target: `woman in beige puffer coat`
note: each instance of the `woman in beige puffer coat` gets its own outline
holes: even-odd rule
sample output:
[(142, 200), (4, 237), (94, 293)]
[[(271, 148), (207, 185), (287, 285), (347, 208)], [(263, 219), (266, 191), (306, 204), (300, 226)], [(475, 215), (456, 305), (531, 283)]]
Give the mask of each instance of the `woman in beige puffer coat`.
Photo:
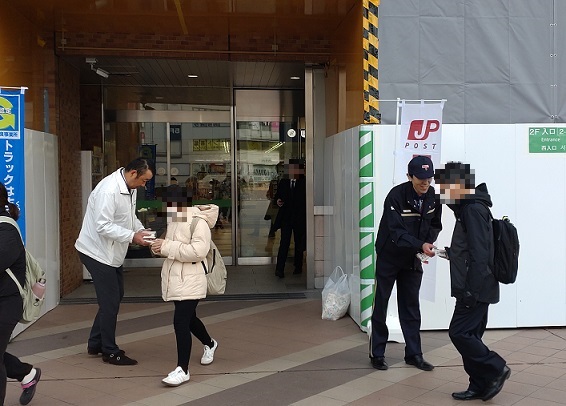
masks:
[[(192, 343), (191, 333), (204, 344), (204, 353), (201, 359), (201, 364), (206, 365), (212, 363), (214, 354), (218, 344), (215, 340), (211, 338), (201, 320), (197, 317), (196, 310), (199, 300), (206, 297), (207, 287), (207, 280), (202, 262), (206, 260), (206, 256), (210, 248), (211, 230), (216, 224), (219, 210), (218, 206), (212, 204), (192, 207), (173, 206), (168, 207), (168, 224), (165, 239), (157, 239), (152, 243), (151, 248), (154, 253), (165, 257), (161, 273), (162, 295), (163, 301), (173, 301), (175, 306), (174, 317), (174, 326), (177, 344), (178, 361), (176, 369), (161, 381), (168, 386), (178, 386), (190, 379), (188, 367), (190, 358)], [(193, 236), (190, 229), (194, 217), (198, 217)]]

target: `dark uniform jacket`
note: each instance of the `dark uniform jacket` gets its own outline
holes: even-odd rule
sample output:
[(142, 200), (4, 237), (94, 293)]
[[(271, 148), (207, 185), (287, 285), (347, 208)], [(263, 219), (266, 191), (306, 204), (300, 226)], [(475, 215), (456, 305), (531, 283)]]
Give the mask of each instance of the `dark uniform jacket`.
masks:
[(450, 259), (451, 295), (458, 300), (471, 300), (470, 305), (477, 301), (493, 304), (499, 302), (499, 284), (491, 272), (493, 264), (493, 251), (494, 247), (492, 223), (489, 209), (492, 203), (486, 184), (482, 183), (476, 187), (474, 197), (463, 200), (459, 204), (447, 205), (454, 211), (456, 222), (452, 237), (449, 253)]
[(416, 265), (420, 267), (420, 261), (416, 258), (416, 254), (421, 251), (422, 246), (425, 242), (433, 244), (442, 228), (441, 221), (441, 205), (435, 197), (434, 188), (430, 187), (423, 200), (421, 212), (416, 204), (415, 199), (416, 195), (412, 183), (408, 181), (391, 189), (384, 202), (384, 211), (379, 226), (375, 246), (378, 259), (381, 255), (385, 260), (404, 268), (412, 268)]

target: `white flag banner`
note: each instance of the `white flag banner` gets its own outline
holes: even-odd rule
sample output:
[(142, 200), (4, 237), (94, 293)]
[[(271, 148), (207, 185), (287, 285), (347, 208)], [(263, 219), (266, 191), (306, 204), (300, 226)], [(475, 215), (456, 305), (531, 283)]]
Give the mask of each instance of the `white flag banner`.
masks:
[(394, 184), (402, 183), (407, 180), (407, 164), (415, 155), (424, 155), (430, 157), (433, 163), (435, 168), (440, 164), (440, 151), (442, 127), (442, 114), (445, 101), (431, 102), (426, 102), (422, 101), (415, 103), (402, 100), (397, 104), (401, 111), (399, 129), (399, 137), (395, 155), (395, 167)]
[[(442, 124), (442, 114), (445, 101), (426, 102), (422, 101), (412, 102), (401, 100), (397, 107), (401, 109), (399, 129), (399, 138), (395, 154), (394, 184), (399, 184), (407, 181), (407, 165), (414, 156), (421, 155), (427, 156), (432, 160), (435, 170), (440, 164), (440, 159)], [(423, 263), (423, 278), (420, 293), (421, 298), (435, 302), (436, 282), (436, 256)]]

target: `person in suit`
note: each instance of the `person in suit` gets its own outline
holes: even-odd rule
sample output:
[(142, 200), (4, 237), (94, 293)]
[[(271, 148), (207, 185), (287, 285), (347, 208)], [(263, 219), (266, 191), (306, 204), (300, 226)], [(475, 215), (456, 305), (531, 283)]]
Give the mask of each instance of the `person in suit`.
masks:
[(284, 164), (288, 177), (281, 179), (278, 185), (274, 199), (279, 207), (279, 211), (274, 226), (281, 229), (281, 237), (276, 266), (275, 275), (280, 278), (284, 278), (284, 270), (292, 234), (294, 239), (294, 274), (302, 274), (303, 253), (305, 249), (306, 225), (306, 180), (304, 174), (304, 162), (299, 159), (290, 159), (288, 164)]

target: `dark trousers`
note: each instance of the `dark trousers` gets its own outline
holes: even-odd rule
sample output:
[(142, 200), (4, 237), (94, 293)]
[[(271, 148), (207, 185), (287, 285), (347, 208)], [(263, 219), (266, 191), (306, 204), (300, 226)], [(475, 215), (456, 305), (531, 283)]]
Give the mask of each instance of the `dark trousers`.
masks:
[(23, 312), (23, 302), (20, 294), (10, 296), (0, 297), (0, 404), (4, 404), (7, 382), (7, 378), (15, 379), (21, 381), (32, 370), (33, 366), (29, 364), (21, 362), (18, 358), (6, 352), (7, 347), (12, 333), (14, 329), (21, 317)]
[(196, 310), (199, 300), (185, 300), (183, 301), (174, 301), (175, 308), (174, 315), (174, 329), (176, 338), (178, 361), (177, 365), (187, 372), (191, 353), (192, 343), (192, 337), (191, 332), (196, 338), (200, 340), (203, 345), (207, 345), (212, 348), (212, 340), (203, 323), (196, 315)]
[(297, 271), (301, 271), (303, 262), (303, 252), (305, 249), (305, 235), (306, 233), (304, 224), (294, 224), (291, 222), (284, 222), (281, 227), (281, 233), (280, 244), (277, 257), (276, 272), (283, 274), (290, 244), (291, 238), (291, 234), (293, 234), (294, 242), (294, 266)]
[(117, 318), (121, 301), (124, 295), (123, 267), (114, 267), (100, 263), (90, 257), (79, 252), (79, 256), (82, 263), (86, 266), (92, 277), (99, 307), (93, 323), (88, 341), (88, 347), (93, 348), (101, 348), (104, 354), (113, 354), (118, 352), (119, 348), (116, 343), (116, 332)]
[(384, 356), (389, 333), (386, 322), (387, 309), (394, 283), (397, 283), (397, 301), (400, 324), (405, 341), (405, 358), (422, 354), (420, 334), (421, 318), (420, 312), (419, 293), (423, 272), (421, 267), (408, 268), (402, 268), (378, 257), (376, 265), (376, 287), (374, 304), (371, 322), (372, 332), (370, 342), (370, 357), (377, 357)]
[(454, 312), (449, 328), (449, 335), (452, 342), (462, 357), (464, 369), (469, 376), (469, 385), (468, 389), (477, 392), (482, 393), (490, 382), (500, 375), (506, 363), (504, 359), (496, 353), (488, 348), (482, 341), (482, 337), (486, 329), (488, 318), (488, 310), (489, 304), (478, 302), (473, 308), (468, 308), (457, 300)]

